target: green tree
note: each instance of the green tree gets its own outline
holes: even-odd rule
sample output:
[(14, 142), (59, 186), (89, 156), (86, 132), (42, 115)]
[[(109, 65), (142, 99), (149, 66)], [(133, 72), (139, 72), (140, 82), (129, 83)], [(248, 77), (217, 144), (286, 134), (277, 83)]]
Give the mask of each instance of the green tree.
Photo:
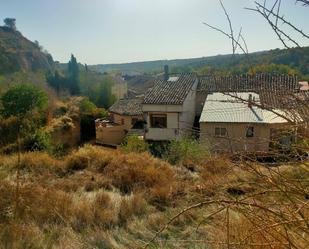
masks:
[(73, 54), (72, 53), (71, 58), (68, 64), (68, 88), (70, 92), (72, 95), (76, 95), (80, 93), (79, 80), (79, 69), (77, 61)]
[(23, 119), (28, 115), (35, 111), (40, 111), (47, 107), (48, 101), (48, 97), (46, 93), (37, 87), (32, 85), (21, 84), (13, 86), (6, 91), (1, 98), (2, 106), (2, 115), (7, 118), (13, 116), (18, 117), (16, 118)]
[(48, 97), (46, 93), (35, 86), (31, 85), (20, 84), (11, 87), (5, 92), (1, 98), (2, 106), (2, 113), (3, 117), (8, 118), (17, 117), (17, 133), (18, 155), (17, 177), (16, 180), (16, 201), (14, 211), (14, 217), (18, 219), (19, 209), (19, 191), (20, 179), (21, 151), (21, 147), (20, 138), (21, 134), (25, 131), (24, 127), (28, 127), (22, 125), (29, 123), (28, 120), (31, 120), (35, 112), (40, 112), (46, 108), (48, 104)]
[(14, 18), (5, 18), (4, 21), (5, 27), (9, 28), (13, 30), (16, 30), (16, 19)]
[(46, 78), (48, 85), (54, 89), (57, 93), (58, 96), (59, 94), (61, 89), (66, 88), (66, 83), (67, 79), (58, 72), (60, 71), (55, 71), (55, 73), (54, 74), (50, 72), (47, 74)]

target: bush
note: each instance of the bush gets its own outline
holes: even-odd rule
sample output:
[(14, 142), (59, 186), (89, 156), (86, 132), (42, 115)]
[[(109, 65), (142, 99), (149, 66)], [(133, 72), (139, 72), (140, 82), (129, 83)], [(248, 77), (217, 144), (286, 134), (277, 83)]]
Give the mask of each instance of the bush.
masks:
[(120, 225), (125, 225), (129, 219), (130, 219), (135, 216), (139, 216), (143, 215), (146, 211), (147, 204), (146, 202), (140, 194), (136, 194), (138, 195), (133, 195), (128, 197), (124, 197), (121, 201), (120, 204), (118, 216), (118, 221)]
[[(63, 171), (64, 171), (63, 166), (63, 164), (59, 161), (50, 156), (49, 154), (40, 152), (28, 152), (21, 155), (21, 160), (20, 164), (19, 169), (25, 172), (42, 175), (46, 173), (48, 174), (61, 175), (62, 175)], [(14, 171), (17, 169), (18, 165), (18, 159), (17, 155), (10, 155), (12, 156), (7, 156), (3, 158), (4, 159), (0, 161), (0, 167), (1, 167)]]
[(147, 143), (142, 139), (140, 138), (137, 135), (127, 136), (124, 142), (121, 147), (124, 151), (129, 152), (134, 152), (139, 153), (148, 151), (149, 147)]
[(51, 152), (51, 138), (50, 134), (42, 129), (40, 129), (38, 130), (26, 140), (25, 145), (25, 149), (29, 151), (42, 151)]
[(123, 193), (129, 193), (135, 190), (139, 190), (141, 191), (148, 190), (156, 186), (163, 186), (169, 188), (175, 181), (174, 172), (168, 164), (163, 163), (156, 159), (154, 159), (148, 154), (140, 154), (131, 153), (131, 154), (118, 156), (118, 160), (113, 161), (107, 165), (103, 173), (111, 179), (113, 185), (117, 188)]
[(181, 139), (172, 141), (165, 156), (165, 157), (169, 163), (176, 165), (177, 164), (181, 164), (185, 166), (187, 166), (191, 164), (198, 164), (202, 162), (209, 154), (208, 148), (200, 143), (194, 139), (189, 137), (186, 137)]
[(91, 167), (96, 170), (100, 172), (103, 172), (105, 167), (110, 163), (112, 156), (110, 152), (103, 149), (99, 147), (88, 145), (86, 145), (78, 150), (78, 151), (72, 153), (67, 157), (66, 158), (65, 165), (66, 163), (66, 169), (70, 172), (86, 169), (86, 168)]

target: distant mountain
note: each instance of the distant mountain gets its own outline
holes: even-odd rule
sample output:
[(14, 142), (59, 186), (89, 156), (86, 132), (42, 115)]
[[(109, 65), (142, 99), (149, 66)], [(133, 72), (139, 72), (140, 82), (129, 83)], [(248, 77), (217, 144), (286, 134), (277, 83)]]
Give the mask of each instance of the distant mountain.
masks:
[(248, 55), (241, 54), (231, 55), (232, 54), (197, 58), (185, 59), (165, 60), (138, 62), (119, 64), (103, 64), (88, 66), (93, 70), (100, 72), (116, 71), (127, 72), (141, 72), (145, 73), (162, 71), (164, 65), (169, 65), (172, 70), (185, 71), (191, 71), (198, 70), (204, 67), (208, 66), (228, 71), (240, 66), (244, 67), (264, 64), (278, 64), (287, 65), (299, 71), (304, 75), (309, 75), (309, 47), (302, 47), (304, 48), (282, 49), (278, 49), (266, 51), (251, 53)]
[(18, 31), (5, 27), (0, 27), (0, 74), (4, 74), (13, 73), (19, 71), (27, 72), (29, 71), (34, 72), (40, 70), (49, 70), (54, 68), (54, 62), (52, 56), (46, 52), (43, 52), (41, 48), (38, 43), (32, 42), (26, 38)]

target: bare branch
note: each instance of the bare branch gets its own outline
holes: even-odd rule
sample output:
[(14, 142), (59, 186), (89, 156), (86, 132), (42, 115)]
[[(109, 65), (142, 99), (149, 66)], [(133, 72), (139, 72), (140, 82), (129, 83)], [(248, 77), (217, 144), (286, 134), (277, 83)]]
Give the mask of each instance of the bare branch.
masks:
[(231, 38), (232, 43), (232, 47), (233, 55), (235, 54), (236, 50), (237, 43), (236, 45), (235, 41), (234, 34), (232, 23), (228, 13), (227, 12), (222, 2), (222, 0), (219, 0), (219, 1), (224, 12), (229, 24), (230, 31), (230, 35), (232, 39)]
[(242, 51), (243, 53), (248, 54), (246, 51), (248, 50), (244, 49), (242, 45), (233, 37), (231, 35), (220, 29), (205, 22), (203, 22), (203, 24), (221, 33), (230, 39), (234, 40), (234, 41), (237, 45)]
[[(279, 15), (279, 13), (274, 13), (272, 9), (270, 10), (263, 6), (257, 2), (255, 2), (257, 6), (263, 9), (269, 13), (270, 14), (277, 18), (277, 19), (282, 21), (284, 25), (285, 24), (286, 24), (299, 33), (305, 37), (309, 39), (309, 35), (307, 35), (301, 30), (294, 25), (290, 22), (285, 19), (284, 17)], [(248, 7), (247, 9), (249, 9)]]

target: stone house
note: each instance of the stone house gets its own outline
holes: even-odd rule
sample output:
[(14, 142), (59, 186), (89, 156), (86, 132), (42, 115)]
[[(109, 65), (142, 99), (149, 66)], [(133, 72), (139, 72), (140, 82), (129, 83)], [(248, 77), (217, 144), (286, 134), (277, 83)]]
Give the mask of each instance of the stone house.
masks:
[(109, 108), (110, 116), (110, 120), (96, 120), (96, 139), (97, 143), (109, 145), (117, 145), (121, 144), (126, 135), (130, 132), (132, 135), (132, 129), (137, 132), (143, 133), (143, 122), (142, 103), (142, 99), (120, 99)]

